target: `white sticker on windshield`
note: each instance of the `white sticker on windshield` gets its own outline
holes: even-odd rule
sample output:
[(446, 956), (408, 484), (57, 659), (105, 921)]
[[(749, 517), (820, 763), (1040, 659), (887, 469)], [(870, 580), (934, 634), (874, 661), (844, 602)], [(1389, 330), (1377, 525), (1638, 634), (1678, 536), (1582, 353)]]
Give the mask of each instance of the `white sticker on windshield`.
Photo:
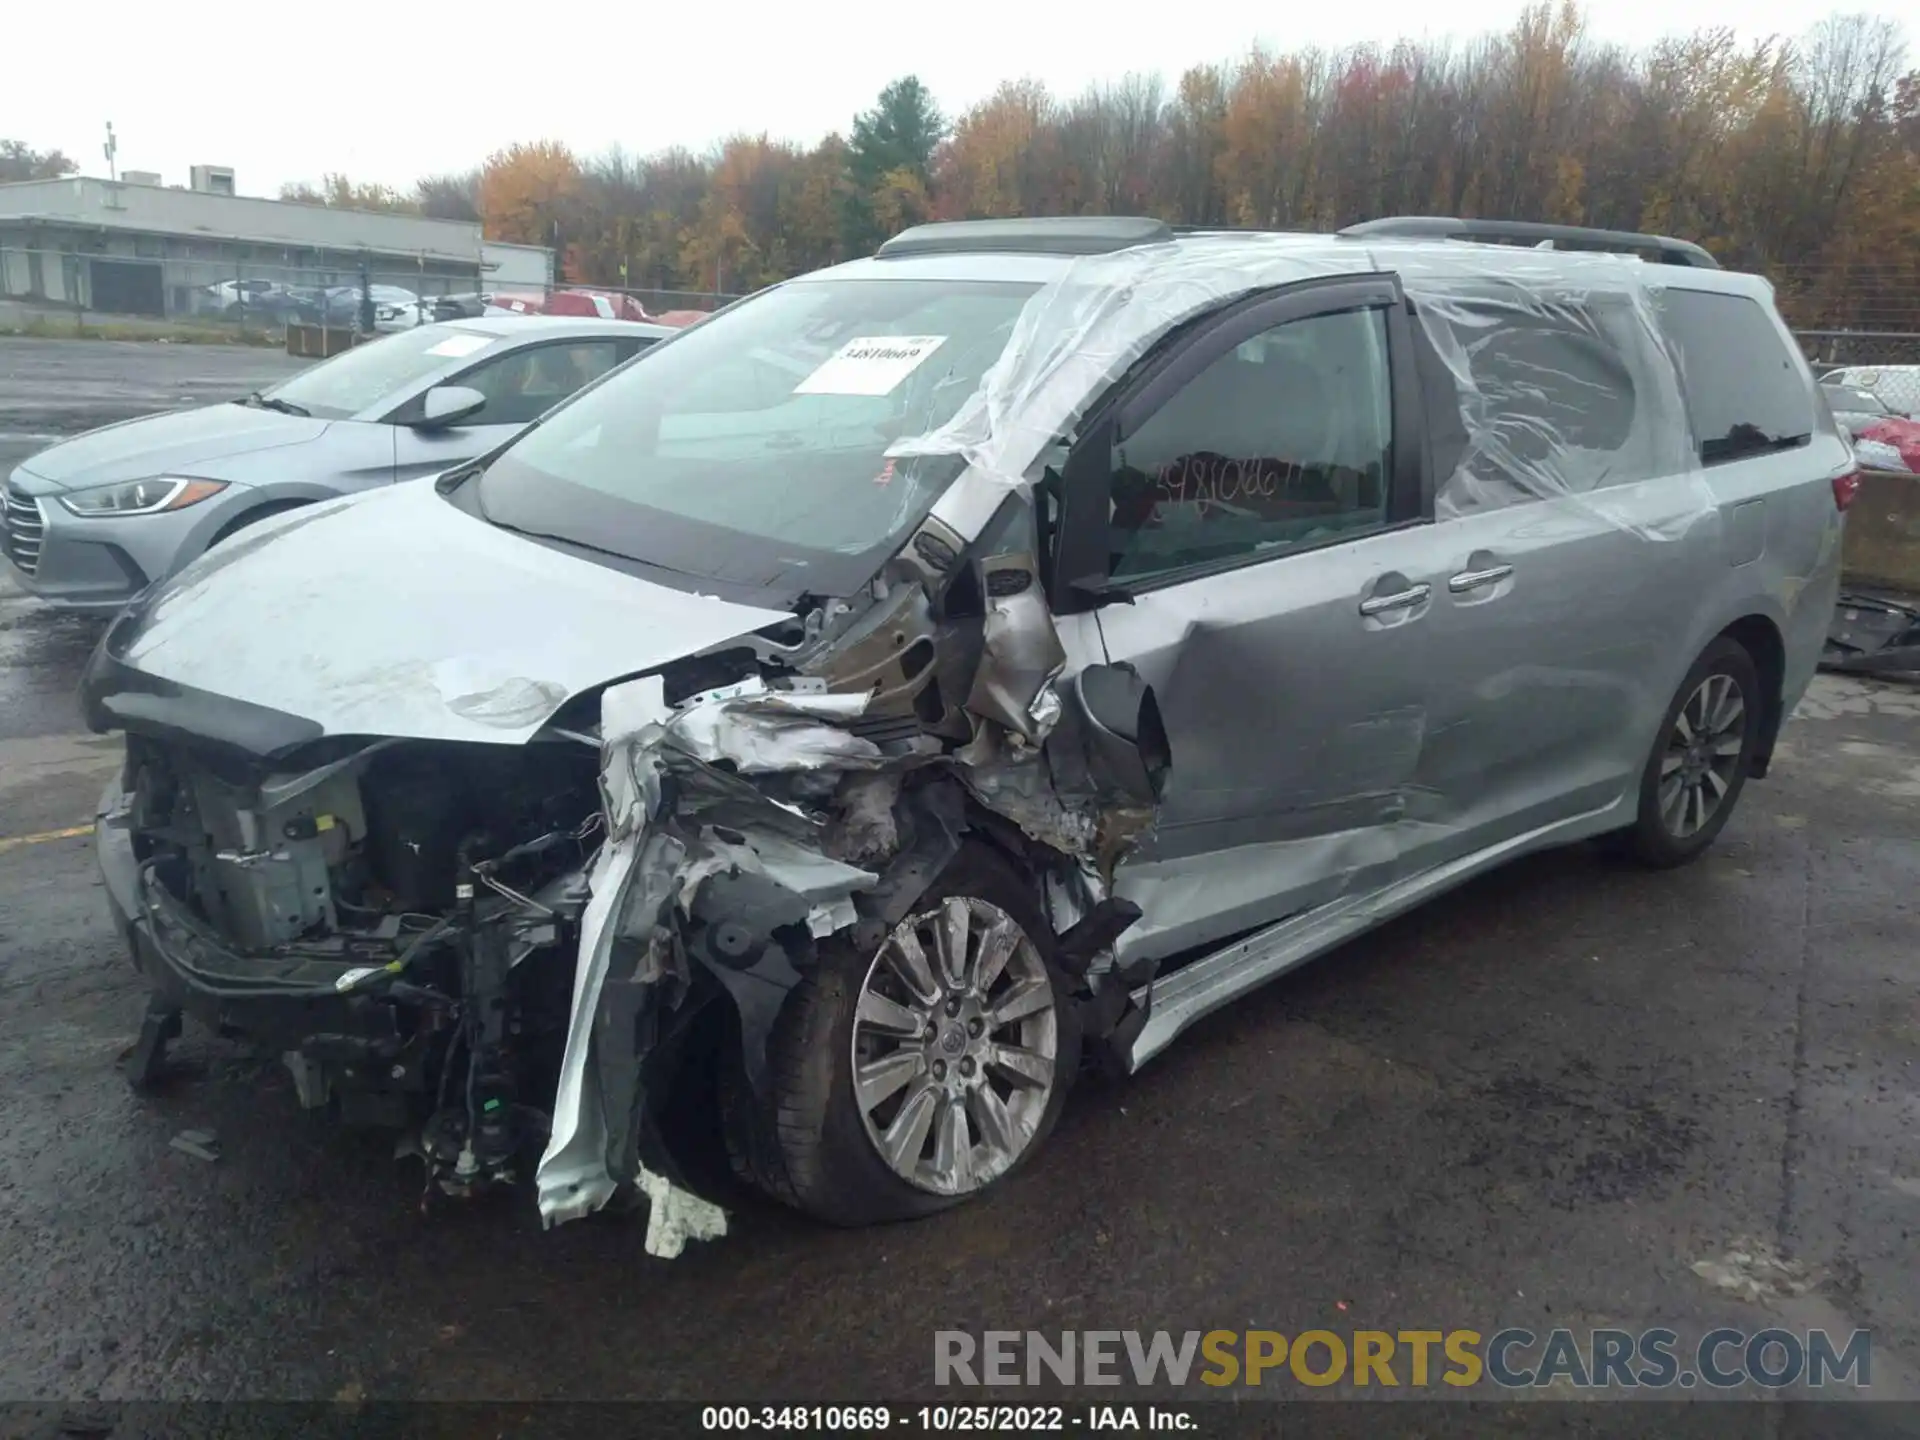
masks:
[(426, 351), (428, 355), (458, 358), (475, 352), (491, 343), (491, 337), (469, 333), (462, 333), (449, 336), (437, 342)]
[(945, 336), (878, 336), (852, 338), (796, 386), (793, 393), (856, 396), (884, 396), (892, 391), (945, 341)]

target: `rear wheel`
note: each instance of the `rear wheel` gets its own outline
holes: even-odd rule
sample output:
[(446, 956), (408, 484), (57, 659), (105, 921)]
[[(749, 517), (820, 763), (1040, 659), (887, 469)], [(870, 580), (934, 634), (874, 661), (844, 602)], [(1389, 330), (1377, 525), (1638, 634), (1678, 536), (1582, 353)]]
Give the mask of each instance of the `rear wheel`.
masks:
[(1681, 685), (1666, 714), (1641, 780), (1636, 823), (1621, 836), (1627, 851), (1644, 864), (1665, 869), (1691, 861), (1710, 845), (1728, 820), (1744, 786), (1759, 742), (1764, 709), (1756, 667), (1746, 648), (1723, 636), (1706, 649)]
[(1057, 1118), (1078, 1065), (1078, 1030), (1066, 983), (1051, 961), (1051, 936), (1034, 893), (995, 852), (970, 846), (875, 951), (862, 955), (848, 946), (824, 949), (819, 968), (792, 993), (768, 1043), (769, 1098), (757, 1104), (734, 1079), (729, 1136), (742, 1174), (772, 1196), (830, 1223), (853, 1226), (910, 1218), (945, 1208), (986, 1191), (1038, 1151)]

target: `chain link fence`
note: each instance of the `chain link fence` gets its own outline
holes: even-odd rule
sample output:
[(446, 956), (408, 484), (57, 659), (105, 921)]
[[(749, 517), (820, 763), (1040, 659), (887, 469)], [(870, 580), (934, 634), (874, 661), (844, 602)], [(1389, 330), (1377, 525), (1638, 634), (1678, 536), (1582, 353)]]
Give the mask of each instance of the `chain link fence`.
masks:
[(1920, 365), (1920, 329), (1909, 331), (1803, 330), (1795, 332), (1808, 359), (1816, 368), (1881, 365), (1886, 366)]
[[(520, 283), (488, 273), (480, 262), (441, 257), (407, 258), (336, 252), (306, 255), (296, 262), (223, 257), (238, 241), (157, 239), (150, 254), (20, 247), (0, 236), (0, 329), (84, 331), (104, 323), (133, 331), (183, 329), (205, 337), (282, 344), (290, 327), (345, 332), (339, 341), (327, 340), (325, 354), (353, 338), (445, 320), (493, 314), (564, 314), (684, 324), (741, 297), (732, 293), (668, 290), (568, 281)], [(1850, 295), (1870, 293), (1875, 302), (1864, 317), (1843, 313), (1857, 305), (1821, 312), (1820, 296), (1839, 282), (1813, 270), (1795, 271), (1783, 285), (1782, 300), (1809, 360), (1819, 367), (1920, 364), (1920, 289), (1889, 268), (1863, 293), (1860, 273), (1846, 275)]]

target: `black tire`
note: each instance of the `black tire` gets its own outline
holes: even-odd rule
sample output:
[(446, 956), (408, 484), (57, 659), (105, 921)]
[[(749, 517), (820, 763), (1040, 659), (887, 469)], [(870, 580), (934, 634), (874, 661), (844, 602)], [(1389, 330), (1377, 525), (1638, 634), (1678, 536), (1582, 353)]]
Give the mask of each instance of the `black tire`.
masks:
[[(1746, 648), (1724, 635), (1710, 644), (1689, 671), (1666, 710), (1641, 777), (1635, 823), (1619, 834), (1619, 849), (1639, 863), (1652, 868), (1673, 868), (1694, 860), (1710, 846), (1728, 820), (1743, 791), (1760, 739), (1765, 710), (1757, 668)], [(1668, 759), (1681, 710), (1691, 704), (1703, 685), (1716, 675), (1730, 681), (1738, 689), (1743, 707), (1739, 725), (1739, 751), (1715, 807), (1691, 833), (1681, 833), (1662, 802), (1663, 763)]]
[(769, 1098), (760, 1102), (749, 1093), (736, 1063), (722, 1066), (722, 1115), (736, 1173), (763, 1193), (831, 1225), (855, 1227), (920, 1218), (990, 1192), (1041, 1150), (1063, 1107), (1079, 1064), (1079, 1036), (1071, 984), (1053, 963), (1053, 935), (1035, 891), (998, 851), (969, 843), (912, 909), (919, 916), (951, 896), (968, 896), (999, 907), (1027, 932), (1046, 967), (1058, 1023), (1054, 1089), (1031, 1139), (1009, 1170), (967, 1195), (943, 1195), (919, 1187), (898, 1176), (875, 1149), (852, 1091), (853, 1012), (873, 956), (838, 938), (822, 944), (820, 964), (792, 991), (768, 1041)]

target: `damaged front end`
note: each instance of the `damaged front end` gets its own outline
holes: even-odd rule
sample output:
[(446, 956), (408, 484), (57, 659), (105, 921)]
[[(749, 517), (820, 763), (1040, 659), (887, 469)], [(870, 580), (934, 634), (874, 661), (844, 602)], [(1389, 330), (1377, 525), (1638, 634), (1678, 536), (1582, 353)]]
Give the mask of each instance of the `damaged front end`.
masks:
[[(650, 1251), (667, 1253), (725, 1227), (693, 1142), (718, 1067), (751, 1098), (768, 1096), (768, 1038), (790, 995), (834, 944), (872, 955), (968, 844), (992, 846), (1026, 877), (1053, 920), (1049, 950), (1075, 987), (1076, 1032), (1119, 1053), (1146, 1018), (1132, 998), (1149, 976), (1112, 970), (1111, 944), (1139, 912), (1108, 894), (1114, 864), (1150, 822), (1167, 758), (1151, 696), (1129, 671), (1096, 665), (1070, 677), (1028, 543), (970, 545), (931, 518), (868, 590), (567, 701), (520, 745), (415, 737), (298, 737), (276, 749), (238, 743), (232, 726), (156, 723), (125, 702), (112, 711), (129, 736), (125, 776), (102, 804), (100, 859), (131, 947), (157, 993), (135, 1074), (150, 1080), (181, 1010), (283, 1055), (301, 1105), (404, 1131), (426, 1168), (428, 1197), (471, 1195), (533, 1178), (547, 1224), (583, 1217), (625, 1194), (651, 1200)], [(1024, 533), (1025, 497), (1007, 497), (1010, 531)]]

